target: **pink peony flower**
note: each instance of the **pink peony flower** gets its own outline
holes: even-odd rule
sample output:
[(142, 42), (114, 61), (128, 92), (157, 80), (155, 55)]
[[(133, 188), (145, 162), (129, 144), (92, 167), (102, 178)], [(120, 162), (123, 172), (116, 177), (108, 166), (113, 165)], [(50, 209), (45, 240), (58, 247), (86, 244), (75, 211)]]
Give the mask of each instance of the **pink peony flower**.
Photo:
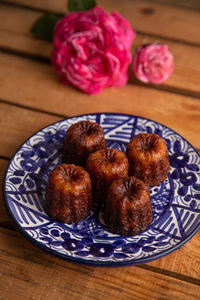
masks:
[(173, 56), (168, 50), (167, 45), (156, 44), (154, 43), (152, 44), (148, 44), (140, 47), (137, 51), (134, 58), (133, 63), (133, 71), (136, 77), (141, 81), (147, 83), (160, 84), (170, 76), (173, 71)]
[(89, 94), (94, 94), (100, 92), (102, 88), (111, 86), (122, 87), (127, 81), (127, 68), (131, 60), (130, 48), (135, 34), (132, 30), (128, 21), (115, 12), (110, 15), (98, 6), (92, 9), (81, 12), (77, 12), (69, 13), (63, 18), (56, 23), (54, 33), (53, 50), (51, 58), (52, 64), (60, 78), (63, 84), (71, 84), (83, 91)]

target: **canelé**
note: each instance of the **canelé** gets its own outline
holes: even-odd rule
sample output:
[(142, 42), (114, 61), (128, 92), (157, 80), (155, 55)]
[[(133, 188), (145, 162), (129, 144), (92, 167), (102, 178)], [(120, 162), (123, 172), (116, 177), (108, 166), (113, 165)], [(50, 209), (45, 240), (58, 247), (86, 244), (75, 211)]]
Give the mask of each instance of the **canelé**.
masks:
[(96, 152), (98, 150), (106, 148), (106, 142), (104, 136), (104, 131), (102, 127), (98, 124), (94, 122), (88, 121), (81, 121), (70, 126), (66, 133), (64, 144), (63, 153), (63, 162), (71, 164), (79, 165), (84, 167), (87, 159), (90, 153)]
[(149, 190), (147, 185), (142, 181), (135, 177), (125, 177), (114, 180), (108, 188), (104, 212), (104, 217), (106, 224), (111, 232), (116, 233), (122, 235), (127, 235), (132, 236), (142, 232), (151, 224), (152, 220), (152, 206), (149, 194)]
[(100, 207), (103, 207), (107, 191), (107, 187), (111, 184), (114, 179), (128, 175), (128, 160), (126, 156), (123, 152), (114, 149), (109, 148), (101, 150), (94, 153), (90, 154), (86, 163), (86, 169), (90, 175), (92, 183), (93, 197), (94, 202), (99, 204)]
[(129, 161), (130, 175), (138, 178), (144, 181), (147, 185), (154, 186), (159, 184), (160, 182), (165, 180), (170, 168), (168, 154), (168, 150), (166, 145), (165, 140), (156, 134), (145, 133), (141, 133), (131, 139), (130, 143), (128, 145), (126, 153)]
[(50, 172), (46, 189), (45, 202), (45, 209), (48, 215), (53, 219), (60, 221), (64, 223), (72, 223), (80, 221), (88, 216), (92, 205), (91, 188), (91, 183), (89, 174), (85, 171), (82, 167), (71, 164), (62, 164), (57, 166)]

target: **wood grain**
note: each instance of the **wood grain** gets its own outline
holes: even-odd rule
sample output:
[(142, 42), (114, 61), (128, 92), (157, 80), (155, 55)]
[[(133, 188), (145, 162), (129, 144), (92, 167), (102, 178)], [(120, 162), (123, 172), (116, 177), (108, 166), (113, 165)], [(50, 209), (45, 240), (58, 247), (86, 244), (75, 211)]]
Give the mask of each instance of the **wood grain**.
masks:
[[(112, 268), (98, 268), (73, 264), (52, 257), (38, 249), (36, 249), (25, 240), (21, 238), (19, 233), (0, 228), (0, 237), (1, 241), (0, 248), (1, 269), (0, 271), (1, 277), (0, 284), (1, 296), (7, 300), (16, 299), (23, 299), (24, 293), (27, 300), (34, 299), (42, 300), (48, 298), (49, 300), (60, 299), (95, 299), (97, 300), (114, 298), (119, 299), (148, 299), (150, 294), (152, 299), (199, 299), (200, 293), (199, 286), (167, 276), (136, 267)], [(14, 291), (12, 288), (13, 284), (15, 287)], [(145, 279), (145, 286), (142, 288)]]
[[(39, 12), (0, 4), (0, 17), (2, 21), (0, 24), (0, 46), (5, 49), (10, 49), (21, 53), (28, 54), (32, 56), (41, 57), (48, 59), (50, 56), (52, 44), (33, 37), (34, 36), (30, 33), (30, 29), (33, 23), (41, 14)], [(200, 64), (196, 63), (200, 56), (200, 48), (194, 46), (182, 44), (182, 43), (170, 41), (163, 39), (159, 39), (159, 42), (167, 44), (174, 57), (174, 62), (175, 66), (173, 74), (167, 81), (162, 84), (161, 89), (173, 89), (191, 92), (200, 97)], [(144, 43), (150, 43), (155, 41), (155, 38), (146, 34), (137, 34), (133, 44), (132, 53), (138, 47)], [(129, 77), (129, 82), (136, 82), (132, 74), (132, 70), (130, 68)], [(11, 18), (13, 22), (9, 22)], [(194, 54), (191, 57), (190, 53)]]
[[(193, 238), (189, 241), (177, 251), (171, 253), (168, 257), (164, 257), (158, 260), (152, 261), (153, 262), (146, 264), (159, 268), (160, 272), (162, 272), (162, 270), (168, 270), (186, 276), (188, 276), (188, 278), (192, 278), (191, 277), (200, 279), (200, 261), (199, 257), (200, 241), (200, 231), (198, 231)], [(188, 263), (191, 262), (193, 263)]]
[(8, 165), (8, 160), (2, 159), (0, 159), (0, 183), (1, 187), (0, 200), (0, 227), (4, 226), (2, 227), (14, 228), (12, 224), (12, 222), (10, 216), (9, 216), (5, 207), (3, 196), (3, 189), (2, 191), (3, 186), (3, 182), (4, 174)]
[[(138, 86), (127, 85), (121, 89), (113, 88), (104, 90), (101, 94), (93, 96), (89, 96), (78, 91), (71, 87), (67, 87), (60, 84), (51, 66), (40, 63), (27, 59), (5, 54), (0, 54), (0, 99), (5, 99), (12, 103), (16, 103), (54, 113), (70, 116), (80, 114), (96, 112), (113, 112), (128, 113), (153, 119), (166, 125), (172, 128), (181, 134), (192, 143), (195, 147), (200, 148), (199, 131), (200, 133), (200, 101), (188, 97)], [(2, 113), (3, 117), (1, 121), (3, 125), (3, 118), (9, 119), (9, 113), (6, 115)], [(22, 139), (21, 132), (17, 131)], [(45, 121), (48, 122), (48, 116)], [(5, 140), (9, 138), (5, 136)]]
[[(200, 34), (200, 26), (199, 12), (194, 10), (187, 10), (186, 8), (171, 6), (164, 4), (146, 1), (136, 0), (135, 1), (129, 0), (123, 0), (123, 6), (121, 0), (99, 0), (98, 4), (103, 8), (109, 12), (116, 11), (129, 20), (135, 30), (138, 31), (148, 33), (160, 37), (164, 37), (181, 41), (200, 44), (199, 38)], [(28, 7), (33, 7), (45, 10), (45, 11), (49, 10), (61, 13), (66, 13), (66, 0), (57, 1), (51, 0), (45, 1), (35, 0), (37, 1), (21, 0), (8, 0), (8, 2), (20, 4), (24, 5)]]
[[(6, 48), (21, 52), (48, 58), (50, 56), (51, 48), (51, 44), (42, 40), (34, 38), (34, 37), (30, 32), (32, 25), (38, 17), (42, 16), (42, 13), (35, 11), (0, 4), (0, 17), (2, 21), (0, 27), (0, 46)], [(12, 22), (9, 20), (12, 19)]]
[[(186, 1), (180, 0), (153, 0), (154, 2), (163, 3), (161, 4), (166, 4), (174, 6), (175, 5), (188, 8), (195, 9), (200, 9), (200, 4), (199, 0), (190, 0)], [(152, 0), (149, 1), (152, 2)]]
[(2, 103), (0, 103), (0, 139), (4, 146), (0, 148), (0, 156), (11, 157), (20, 145), (29, 137), (34, 133), (40, 129), (56, 121), (61, 119), (58, 117), (42, 113), (24, 109), (14, 106)]

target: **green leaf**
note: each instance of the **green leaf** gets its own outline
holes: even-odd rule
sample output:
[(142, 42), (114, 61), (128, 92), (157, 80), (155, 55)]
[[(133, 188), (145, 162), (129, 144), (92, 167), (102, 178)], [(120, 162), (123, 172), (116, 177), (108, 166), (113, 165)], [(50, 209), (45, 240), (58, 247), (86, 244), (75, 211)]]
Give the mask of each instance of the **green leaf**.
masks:
[(62, 18), (62, 16), (52, 13), (45, 13), (43, 16), (36, 20), (31, 29), (31, 32), (38, 38), (51, 42), (53, 41), (53, 35), (54, 27), (58, 20)]
[(68, 0), (68, 11), (73, 12), (78, 12), (91, 9), (92, 8), (96, 6), (96, 0)]

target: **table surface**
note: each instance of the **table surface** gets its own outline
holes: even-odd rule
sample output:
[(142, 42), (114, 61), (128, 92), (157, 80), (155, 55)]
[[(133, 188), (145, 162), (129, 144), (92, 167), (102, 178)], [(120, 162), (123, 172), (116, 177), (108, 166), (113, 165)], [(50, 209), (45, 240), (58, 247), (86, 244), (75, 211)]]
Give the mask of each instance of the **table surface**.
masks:
[[(137, 33), (134, 44), (135, 48), (144, 42), (159, 41), (168, 45), (175, 58), (175, 69), (173, 74), (164, 84), (157, 86), (141, 84), (130, 75), (129, 83), (121, 89), (114, 88), (106, 89), (98, 95), (90, 96), (82, 93), (71, 87), (61, 85), (49, 62), (49, 58), (51, 51), (51, 44), (35, 38), (28, 32), (33, 22), (46, 11), (52, 11), (62, 13), (66, 13), (66, 1), (42, 0), (8, 0), (0, 2), (0, 143), (0, 174), (1, 180), (11, 157), (22, 142), (39, 129), (49, 124), (67, 117), (82, 114), (96, 112), (113, 112), (133, 114), (152, 119), (172, 128), (187, 139), (200, 152), (200, 30), (200, 0), (155, 0), (151, 1), (109, 0), (99, 0), (98, 4), (111, 13), (114, 9), (128, 19)], [(1, 263), (0, 274), (0, 300), (37, 299), (60, 299), (200, 299), (200, 231), (180, 249), (160, 259), (141, 265), (116, 268), (95, 267), (72, 263), (52, 256), (29, 243), (15, 228), (11, 219), (7, 214), (2, 196), (0, 196), (0, 259)]]

